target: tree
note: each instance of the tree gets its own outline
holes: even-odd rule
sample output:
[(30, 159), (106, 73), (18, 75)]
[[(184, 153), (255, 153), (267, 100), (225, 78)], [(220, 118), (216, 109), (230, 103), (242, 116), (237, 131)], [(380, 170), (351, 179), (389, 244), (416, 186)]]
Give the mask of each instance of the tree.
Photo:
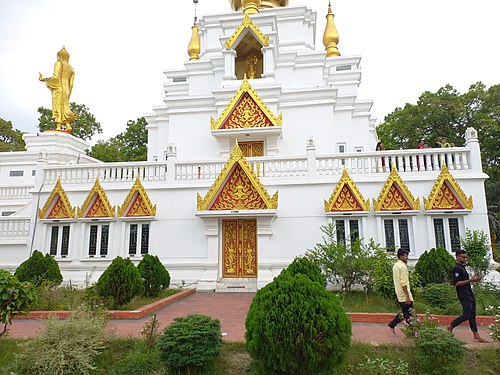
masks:
[(14, 129), (12, 123), (9, 121), (4, 120), (0, 117), (0, 152), (19, 151), (25, 151), (25, 143), (22, 137), (22, 132), (16, 129)]
[(170, 284), (170, 274), (161, 262), (158, 257), (148, 254), (144, 254), (143, 258), (140, 262), (137, 267), (142, 277), (144, 289), (144, 294), (148, 296), (156, 296), (162, 291), (168, 288)]
[[(78, 104), (74, 102), (70, 102), (70, 110), (78, 115), (77, 120), (73, 123), (71, 125), (73, 129), (72, 134), (73, 135), (84, 140), (89, 140), (97, 133), (102, 133), (101, 125), (96, 119), (92, 113), (91, 115), (89, 108), (82, 104)], [(52, 110), (39, 106), (38, 111), (40, 114), (38, 127), (41, 132), (48, 130), (54, 129), (55, 125), (52, 120)]]
[(32, 255), (17, 268), (14, 275), (22, 282), (27, 280), (37, 286), (45, 284), (54, 285), (59, 285), (63, 280), (58, 263), (53, 257), (48, 254), (44, 256), (39, 250), (35, 250)]

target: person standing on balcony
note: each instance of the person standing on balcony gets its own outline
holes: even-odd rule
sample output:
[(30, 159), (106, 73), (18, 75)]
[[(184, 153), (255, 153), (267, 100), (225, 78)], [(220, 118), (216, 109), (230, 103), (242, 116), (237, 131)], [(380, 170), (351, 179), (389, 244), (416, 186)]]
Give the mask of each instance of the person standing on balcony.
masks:
[[(409, 325), (412, 314), (413, 302), (413, 297), (410, 288), (409, 275), (407, 265), (409, 251), (404, 249), (398, 248), (397, 255), (398, 259), (393, 268), (393, 281), (398, 302), (402, 310), (402, 314), (405, 320)], [(395, 334), (395, 327), (402, 321), (399, 312), (388, 325), (392, 333)]]
[(436, 143), (442, 148), (447, 148), (451, 147), (450, 143), (447, 142), (447, 138), (446, 137), (442, 137), (441, 139), (442, 140)]
[(416, 147), (417, 149), (421, 149), (424, 148), (424, 140), (422, 139), (421, 138), (418, 142), (417, 146)]
[[(376, 147), (375, 151), (383, 151), (384, 149), (383, 143), (380, 141), (376, 144)], [(381, 159), (382, 172), (385, 166), (385, 160), (383, 156)], [(379, 167), (378, 157), (376, 160), (376, 170), (378, 173), (378, 165)]]

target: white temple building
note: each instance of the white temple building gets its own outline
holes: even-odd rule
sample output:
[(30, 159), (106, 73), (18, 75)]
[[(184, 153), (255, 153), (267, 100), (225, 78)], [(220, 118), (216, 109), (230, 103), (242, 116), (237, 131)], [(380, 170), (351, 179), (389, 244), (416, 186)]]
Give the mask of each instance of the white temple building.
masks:
[(472, 127), (467, 130), (464, 147), (374, 152), (377, 141), (375, 119), (370, 116), (372, 101), (357, 98), (361, 77), (360, 56), (341, 56), (337, 48), (338, 37), (330, 8), (324, 37), (325, 51), (315, 39), (317, 13), (306, 6), (280, 6), (279, 1), (250, 1), (246, 9), (205, 16), (196, 21), (189, 49), (190, 58), (181, 70), (166, 70), (163, 102), (145, 117), (148, 123), (148, 162), (103, 163), (86, 155), (87, 143), (69, 134), (54, 131), (24, 136), (28, 151), (0, 153), (0, 267), (14, 269), (36, 249), (56, 257), (66, 282), (81, 284), (90, 277), (95, 281), (116, 256), (129, 257), (137, 263), (145, 253), (156, 254), (169, 270), (174, 285), (193, 285), (204, 290), (256, 290), (269, 282), (296, 257), (322, 241), (321, 226), (334, 222), (338, 241), (373, 240), (388, 249), (407, 248), (413, 261), (423, 252), (440, 245), (451, 252), (459, 248), (466, 229), (489, 232), (482, 166), (477, 133)]

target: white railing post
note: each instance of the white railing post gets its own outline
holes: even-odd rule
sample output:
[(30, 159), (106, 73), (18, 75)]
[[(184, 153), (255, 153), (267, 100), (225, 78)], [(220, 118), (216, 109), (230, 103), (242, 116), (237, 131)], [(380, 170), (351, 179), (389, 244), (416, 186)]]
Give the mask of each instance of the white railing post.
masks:
[(167, 149), (167, 163), (166, 180), (169, 181), (174, 181), (176, 178), (176, 169), (175, 165), (177, 161), (176, 147), (174, 144), (170, 144)]
[(307, 172), (309, 176), (316, 176), (316, 151), (315, 147), (314, 140), (315, 139), (311, 138), (307, 141), (306, 151), (307, 155)]
[(468, 160), (468, 164), (469, 168), (475, 171), (479, 172), (483, 172), (480, 151), (480, 147), (478, 139), (478, 135), (476, 129), (470, 127), (466, 129), (465, 137), (466, 139), (465, 146), (470, 149), (470, 155)]

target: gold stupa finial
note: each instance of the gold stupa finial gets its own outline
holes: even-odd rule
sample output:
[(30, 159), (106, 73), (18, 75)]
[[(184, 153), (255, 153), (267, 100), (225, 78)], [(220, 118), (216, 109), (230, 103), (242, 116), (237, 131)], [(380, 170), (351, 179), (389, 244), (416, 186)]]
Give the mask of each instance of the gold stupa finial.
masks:
[(329, 57), (339, 56), (341, 55), (338, 50), (337, 46), (339, 42), (339, 36), (336, 28), (334, 22), (334, 15), (332, 12), (331, 5), (329, 1), (328, 8), (328, 13), (326, 17), (327, 21), (323, 37), (323, 43), (325, 46), (326, 52), (326, 56)]
[(196, 23), (197, 21), (196, 11), (195, 10), (194, 23), (192, 27), (191, 26), (192, 32), (191, 38), (188, 45), (188, 53), (191, 61), (192, 60), (197, 60), (199, 59), (200, 49), (200, 40), (198, 32), (198, 28)]
[[(258, 7), (259, 9), (270, 8), (275, 8), (280, 7), (287, 6), (289, 2), (288, 0), (261, 0), (259, 5)], [(238, 11), (242, 9), (242, 4), (242, 0), (230, 0), (231, 6), (234, 11)], [(244, 4), (246, 0), (243, 0)]]

